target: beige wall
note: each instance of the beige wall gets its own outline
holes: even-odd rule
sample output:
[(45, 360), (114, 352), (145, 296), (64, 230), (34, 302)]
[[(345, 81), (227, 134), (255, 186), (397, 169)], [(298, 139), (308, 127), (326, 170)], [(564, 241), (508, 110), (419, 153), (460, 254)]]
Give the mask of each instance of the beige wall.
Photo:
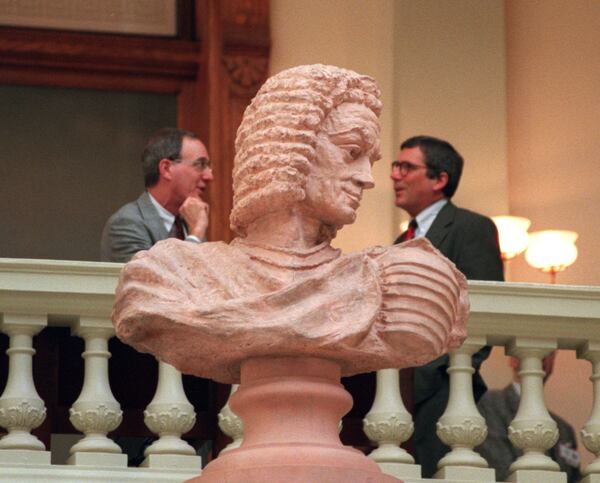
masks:
[[(531, 231), (554, 228), (573, 230), (579, 233), (578, 245), (579, 257), (575, 264), (557, 276), (558, 283), (599, 285), (600, 281), (598, 241), (600, 237), (600, 192), (597, 181), (600, 161), (600, 3), (596, 0), (571, 0), (567, 9), (561, 0), (531, 0), (526, 2), (507, 0), (507, 32), (508, 152), (511, 213), (529, 217), (532, 221)], [(589, 379), (590, 364), (577, 359), (572, 351), (562, 351), (557, 361), (556, 375), (546, 384), (547, 405), (578, 428), (589, 418), (592, 402)], [(510, 262), (511, 280), (548, 283), (549, 276), (529, 267), (522, 256)], [(592, 461), (592, 456), (579, 442), (584, 464)]]
[(370, 245), (390, 243), (395, 233), (392, 191), (389, 182), (388, 160), (392, 154), (395, 138), (392, 128), (393, 72), (391, 68), (393, 47), (392, 24), (393, 0), (373, 0), (366, 2), (362, 0), (271, 0), (272, 43), (271, 68), (272, 74), (296, 65), (316, 63), (332, 64), (373, 76), (381, 89), (384, 109), (381, 119), (383, 129), (382, 136), (382, 146), (383, 160), (374, 165), (375, 188), (364, 193), (356, 224), (342, 229), (334, 242), (337, 246), (349, 251), (357, 250)]
[[(533, 230), (565, 227), (580, 232), (580, 258), (574, 266), (557, 277), (560, 283), (599, 284), (598, 256), (593, 244), (600, 238), (600, 221), (597, 211), (600, 201), (595, 176), (600, 155), (600, 58), (600, 3), (596, 0), (573, 0), (567, 9), (561, 0), (504, 1), (500, 0), (370, 0), (271, 0), (273, 37), (272, 72), (303, 63), (324, 62), (351, 68), (375, 76), (383, 92), (383, 161), (374, 169), (378, 187), (366, 195), (355, 226), (343, 229), (336, 243), (347, 250), (359, 249), (373, 243), (388, 244), (396, 233), (400, 210), (393, 208), (388, 166), (401, 139), (421, 132), (448, 138), (463, 154), (466, 160), (465, 173), (456, 197), (457, 204), (491, 215), (510, 213), (531, 217)], [(545, 388), (548, 406), (579, 428), (589, 416), (591, 404), (590, 364), (576, 359), (574, 351), (560, 351), (555, 372)], [(502, 349), (496, 348), (482, 371), (491, 388), (499, 388), (511, 380)], [(527, 267), (522, 257), (513, 261), (509, 271), (512, 280), (548, 282), (546, 277)], [(580, 443), (584, 464), (593, 459)]]
[[(559, 283), (600, 285), (598, 241), (600, 237), (600, 190), (598, 186), (598, 171), (600, 167), (600, 33), (600, 2), (596, 0), (572, 0), (567, 4), (560, 0), (531, 0), (526, 2), (507, 0), (508, 99), (510, 206), (512, 212), (532, 219), (531, 231), (553, 228), (575, 230), (580, 236), (578, 241), (579, 257), (573, 266), (556, 276)], [(511, 274), (514, 280), (548, 282), (548, 275), (531, 269), (521, 256), (512, 263)]]
[(455, 0), (451, 2), (435, 0), (374, 0), (367, 2), (360, 0), (271, 0), (273, 46), (271, 64), (272, 73), (298, 64), (322, 62), (350, 68), (375, 77), (383, 93), (384, 109), (382, 117), (382, 161), (375, 165), (376, 189), (366, 193), (356, 224), (342, 230), (334, 243), (346, 250), (357, 250), (373, 244), (388, 244), (397, 236), (401, 212), (394, 207), (388, 164), (394, 159), (400, 140), (413, 135), (426, 133), (447, 138), (463, 153), (467, 164), (456, 201), (461, 205), (491, 215), (505, 213), (508, 207), (506, 160), (505, 98), (504, 15), (502, 0)]
[(451, 1), (429, 0), (402, 0), (396, 3), (394, 32), (395, 40), (395, 101), (394, 110), (396, 140), (400, 140), (416, 134), (429, 134), (449, 140), (465, 158), (464, 174), (455, 198), (456, 204), (490, 215), (505, 213), (508, 207), (506, 152), (506, 116), (504, 26), (503, 0), (455, 0)]

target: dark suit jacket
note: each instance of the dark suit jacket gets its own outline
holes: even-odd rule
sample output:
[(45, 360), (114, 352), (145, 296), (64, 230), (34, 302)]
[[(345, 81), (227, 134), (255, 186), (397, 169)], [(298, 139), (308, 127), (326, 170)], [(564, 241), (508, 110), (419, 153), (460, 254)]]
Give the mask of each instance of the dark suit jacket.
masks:
[[(508, 438), (508, 426), (516, 415), (519, 403), (519, 397), (512, 384), (500, 391), (490, 391), (485, 394), (478, 403), (478, 407), (488, 426), (488, 436), (482, 445), (475, 449), (487, 460), (491, 468), (496, 469), (496, 479), (503, 482), (508, 478), (510, 464), (523, 453), (513, 445)], [(557, 415), (550, 413), (557, 424), (559, 432), (559, 438), (557, 443), (547, 454), (559, 464), (561, 471), (565, 472), (569, 483), (576, 483), (581, 478), (578, 462), (564, 457), (564, 453), (571, 453), (577, 448), (574, 430), (569, 424)], [(561, 455), (561, 445), (564, 447)]]
[[(438, 214), (425, 236), (470, 280), (503, 280), (503, 269), (496, 226), (490, 218), (458, 207), (449, 201)], [(447, 404), (449, 393), (449, 378), (447, 372), (449, 357), (445, 355), (426, 365), (414, 369), (414, 397), (413, 418), (415, 423), (414, 442), (414, 453), (417, 463), (422, 464), (423, 477), (431, 477), (437, 471), (437, 462), (450, 449), (440, 441), (436, 434), (436, 423), (443, 413)], [(487, 347), (473, 355), (473, 364), (476, 369), (473, 379), (473, 390), (477, 401), (485, 391), (486, 386), (479, 373), (480, 364), (489, 356), (491, 348)], [(399, 243), (403, 240), (404, 233), (394, 242)]]
[(113, 262), (127, 262), (136, 253), (141, 250), (146, 250), (150, 248), (158, 241), (168, 238), (169, 235), (159, 214), (149, 197), (148, 193), (144, 192), (138, 199), (123, 206), (108, 219), (103, 231), (101, 241), (101, 260)]

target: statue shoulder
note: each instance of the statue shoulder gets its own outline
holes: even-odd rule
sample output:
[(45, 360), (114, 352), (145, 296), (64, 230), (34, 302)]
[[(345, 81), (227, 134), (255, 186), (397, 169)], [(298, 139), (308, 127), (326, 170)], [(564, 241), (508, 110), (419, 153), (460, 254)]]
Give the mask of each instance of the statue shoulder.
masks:
[[(386, 328), (391, 331), (397, 331), (405, 336), (409, 331), (417, 339), (431, 343), (436, 342), (427, 351), (423, 350), (423, 357), (429, 352), (429, 357), (460, 345), (466, 336), (465, 327), (469, 309), (466, 279), (462, 273), (426, 239), (420, 238), (389, 247), (374, 246), (362, 252), (377, 264), (383, 301), (381, 312)], [(415, 340), (415, 345), (423, 343)]]

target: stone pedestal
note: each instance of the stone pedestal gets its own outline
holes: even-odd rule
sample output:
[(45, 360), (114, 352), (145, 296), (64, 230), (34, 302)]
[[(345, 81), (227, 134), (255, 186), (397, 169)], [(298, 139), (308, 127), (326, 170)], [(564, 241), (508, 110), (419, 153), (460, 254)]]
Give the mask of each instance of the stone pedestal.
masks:
[(267, 481), (293, 483), (313, 481), (333, 483), (397, 483), (402, 480), (383, 474), (376, 464), (357, 450), (342, 445), (338, 433), (338, 421), (353, 406), (351, 397), (340, 384), (341, 369), (337, 363), (323, 359), (313, 358), (274, 357), (250, 359), (242, 363), (240, 388), (231, 398), (231, 408), (242, 418), (245, 431), (244, 440), (240, 448), (230, 450), (209, 464), (200, 476), (187, 481), (197, 483), (223, 483), (233, 481), (237, 483), (263, 483)]

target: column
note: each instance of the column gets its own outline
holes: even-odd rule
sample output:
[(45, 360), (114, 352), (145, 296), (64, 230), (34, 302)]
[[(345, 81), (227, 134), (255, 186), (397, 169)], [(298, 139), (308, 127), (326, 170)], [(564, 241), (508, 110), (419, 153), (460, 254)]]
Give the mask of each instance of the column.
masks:
[(227, 402), (218, 415), (218, 423), (219, 427), (225, 435), (229, 436), (233, 441), (224, 448), (221, 452), (223, 452), (240, 447), (243, 441), (244, 433), (243, 423), (240, 417), (230, 409), (229, 401), (234, 394), (239, 388), (239, 384), (232, 384), (230, 394)]
[(415, 465), (413, 457), (399, 445), (409, 439), (415, 429), (411, 415), (406, 409), (400, 394), (400, 374), (398, 369), (383, 369), (376, 372), (376, 390), (373, 405), (363, 420), (363, 429), (368, 438), (379, 446), (369, 454), (369, 458), (373, 459), (380, 467), (383, 472), (399, 478), (418, 478), (422, 475), (420, 465)]
[(600, 483), (600, 342), (592, 341), (588, 341), (581, 350), (578, 350), (578, 356), (592, 362), (592, 374), (591, 378), (593, 390), (593, 405), (591, 414), (589, 419), (584, 426), (581, 432), (584, 446), (597, 457), (582, 471), (583, 478), (580, 483)]
[(158, 379), (156, 393), (144, 412), (144, 420), (147, 427), (154, 433), (159, 434), (159, 438), (144, 451), (145, 459), (141, 466), (153, 468), (168, 467), (201, 469), (201, 457), (196, 455), (195, 449), (189, 444), (181, 439), (181, 435), (191, 430), (196, 421), (196, 414), (193, 406), (186, 397), (183, 386), (181, 373), (168, 363), (158, 361)]
[(485, 337), (468, 337), (461, 347), (451, 352), (448, 371), (450, 387), (449, 399), (447, 407), (437, 424), (437, 434), (444, 443), (451, 447), (451, 451), (441, 459), (438, 465), (439, 471), (435, 474), (436, 478), (446, 479), (488, 481), (495, 482), (495, 470), (488, 468), (488, 462), (472, 449), (483, 442), (487, 435), (487, 428), (485, 420), (479, 412), (476, 406), (473, 394), (472, 376), (475, 371), (472, 365), (472, 355), (484, 346), (486, 342)]
[(522, 450), (524, 454), (511, 464), (509, 481), (519, 483), (531, 483), (543, 481), (549, 483), (566, 483), (566, 475), (560, 472), (558, 464), (545, 454), (548, 449), (552, 448), (558, 439), (558, 432), (557, 425), (548, 412), (544, 401), (543, 386), (544, 372), (542, 368), (542, 359), (557, 347), (556, 341), (516, 338), (507, 347), (508, 354), (519, 359), (520, 363), (519, 375), (521, 382), (521, 396), (518, 411), (508, 430), (508, 436), (513, 445)]
[(85, 435), (83, 439), (74, 445), (70, 450), (69, 464), (80, 465), (111, 466), (127, 466), (127, 456), (123, 454), (120, 447), (113, 441), (107, 437), (107, 433), (116, 429), (122, 421), (122, 412), (119, 404), (114, 397), (110, 387), (108, 373), (108, 360), (111, 356), (108, 350), (108, 339), (114, 335), (114, 330), (109, 319), (91, 317), (82, 317), (73, 330), (74, 334), (81, 337), (85, 340), (85, 350), (82, 355), (84, 362), (84, 380), (82, 390), (78, 398), (70, 409), (70, 420), (74, 427)]
[(0, 399), (0, 426), (6, 428), (8, 432), (0, 441), (0, 462), (12, 462), (19, 461), (29, 464), (50, 464), (50, 452), (45, 450), (45, 446), (31, 431), (41, 425), (46, 416), (46, 408), (35, 387), (32, 369), (33, 356), (36, 352), (33, 348), (33, 336), (43, 329), (47, 324), (45, 315), (4, 314), (1, 328), (10, 338), (9, 348), (6, 352), (9, 358), (8, 375), (6, 386)]

